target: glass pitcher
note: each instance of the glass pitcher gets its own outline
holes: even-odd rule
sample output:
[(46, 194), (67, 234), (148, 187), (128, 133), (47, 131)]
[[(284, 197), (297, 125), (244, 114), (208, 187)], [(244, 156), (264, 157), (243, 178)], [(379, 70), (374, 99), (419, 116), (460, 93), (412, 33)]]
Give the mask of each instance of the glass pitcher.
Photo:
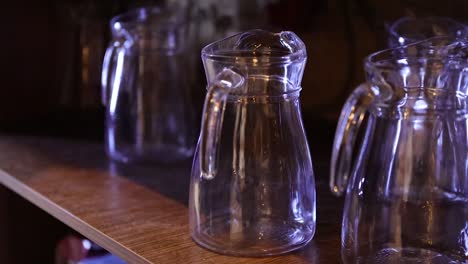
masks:
[[(337, 128), (332, 156), (331, 179), (330, 185), (334, 193), (341, 194), (346, 191), (346, 196), (342, 226), (342, 255), (345, 263), (468, 263), (468, 108), (467, 104), (468, 88), (468, 43), (466, 39), (453, 40), (447, 37), (437, 37), (409, 45), (374, 53), (365, 60), (367, 83), (358, 87), (345, 104)], [(359, 129), (364, 112), (368, 112), (364, 130)], [(356, 150), (356, 137), (362, 134), (360, 147)]]
[(451, 18), (447, 17), (424, 17), (420, 18), (410, 17), (403, 17), (394, 22), (388, 29), (388, 47), (392, 48), (424, 40), (432, 37), (441, 36), (448, 36), (454, 38), (462, 37), (464, 33), (466, 26)]
[(279, 254), (302, 247), (312, 239), (315, 231), (315, 185), (310, 154), (301, 118), (299, 97), (300, 85), (306, 60), (306, 50), (302, 41), (293, 32), (270, 33), (259, 29), (238, 34), (207, 46), (201, 51), (208, 82), (208, 87), (203, 114), (201, 133), (192, 168), (189, 209), (191, 236), (199, 245), (219, 253), (242, 256), (261, 256)]
[(186, 34), (185, 11), (178, 9), (151, 7), (135, 9), (111, 19), (112, 41), (106, 52), (103, 65), (102, 80), (102, 97), (103, 103), (106, 107), (106, 131), (105, 140), (107, 153), (114, 160), (125, 162), (169, 162), (187, 158), (192, 155), (195, 142), (193, 119), (193, 111), (189, 93), (189, 84), (187, 79), (186, 46)]

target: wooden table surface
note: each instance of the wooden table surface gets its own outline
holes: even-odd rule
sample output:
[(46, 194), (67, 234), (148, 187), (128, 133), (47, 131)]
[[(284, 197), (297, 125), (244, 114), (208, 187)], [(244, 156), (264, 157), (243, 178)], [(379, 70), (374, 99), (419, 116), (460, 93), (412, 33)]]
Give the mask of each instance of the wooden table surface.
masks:
[[(199, 247), (191, 239), (189, 234), (187, 208), (189, 180), (191, 161), (171, 165), (153, 167), (133, 166), (124, 166), (107, 161), (102, 145), (94, 143), (30, 137), (0, 136), (0, 183), (98, 244), (130, 263), (322, 263), (340, 263), (340, 235), (342, 200), (332, 196), (328, 190), (327, 183), (317, 176), (317, 230), (313, 241), (301, 250), (283, 256), (262, 258), (242, 258), (219, 255)], [(327, 165), (319, 157), (314, 166), (316, 172), (326, 179)]]

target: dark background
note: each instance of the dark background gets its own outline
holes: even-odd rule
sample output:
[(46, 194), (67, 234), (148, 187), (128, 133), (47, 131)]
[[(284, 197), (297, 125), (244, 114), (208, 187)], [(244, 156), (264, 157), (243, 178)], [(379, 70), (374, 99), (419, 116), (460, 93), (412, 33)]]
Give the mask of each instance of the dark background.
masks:
[[(100, 104), (100, 74), (102, 57), (110, 37), (109, 20), (112, 16), (135, 7), (159, 3), (158, 1), (100, 0), (63, 1), (59, 0), (27, 1), (9, 1), (3, 4), (0, 20), (2, 27), (0, 46), (1, 91), (0, 100), (0, 131), (6, 132), (90, 139), (100, 141), (103, 137), (104, 108)], [(202, 45), (235, 31), (256, 28), (266, 28), (276, 30), (291, 30), (297, 33), (307, 45), (308, 59), (303, 81), (302, 102), (305, 122), (311, 134), (323, 124), (334, 127), (340, 108), (349, 93), (356, 85), (364, 80), (362, 61), (365, 56), (386, 46), (386, 26), (404, 16), (448, 16), (463, 22), (468, 21), (468, 0), (435, 1), (431, 0), (404, 0), (390, 1), (368, 0), (278, 0), (220, 1), (193, 1), (192, 7), (202, 9), (200, 30), (205, 33), (207, 28), (216, 27), (214, 34), (207, 33), (199, 42), (199, 46), (190, 51), (197, 56)], [(201, 61), (193, 67), (200, 80), (192, 84), (195, 104), (201, 109), (205, 84)], [(230, 11), (234, 6), (238, 12)]]
[[(100, 68), (105, 49), (110, 39), (109, 20), (112, 16), (135, 7), (158, 3), (158, 1), (103, 0), (99, 1), (19, 0), (2, 2), (0, 41), (0, 133), (10, 133), (102, 141), (104, 133), (104, 109), (100, 103)], [(464, 23), (468, 22), (468, 0), (397, 0), (393, 1), (371, 0), (260, 0), (235, 1), (226, 0), (198, 1), (193, 2), (194, 7), (200, 9), (201, 31), (206, 32), (192, 52), (197, 57), (203, 45), (235, 31), (256, 28), (295, 31), (307, 44), (308, 60), (302, 85), (303, 89), (301, 96), (304, 121), (314, 159), (318, 156), (329, 156), (334, 130), (340, 109), (350, 91), (365, 79), (361, 61), (370, 53), (385, 48), (387, 36), (386, 29), (391, 23), (404, 16), (447, 16)], [(15, 256), (15, 263), (48, 263), (53, 257), (53, 244), (69, 230), (59, 222), (17, 196), (0, 186), (0, 217), (0, 229), (0, 263), (3, 255)], [(193, 100), (200, 111), (206, 85), (200, 60), (193, 68), (198, 81), (192, 83)], [(238, 12), (232, 12), (231, 8), (237, 5)], [(41, 240), (41, 245), (33, 244)]]

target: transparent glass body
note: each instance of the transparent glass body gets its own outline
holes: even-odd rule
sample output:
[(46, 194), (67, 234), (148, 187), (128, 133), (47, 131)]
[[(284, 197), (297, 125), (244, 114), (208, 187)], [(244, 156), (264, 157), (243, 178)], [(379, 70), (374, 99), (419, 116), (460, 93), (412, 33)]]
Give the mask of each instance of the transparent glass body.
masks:
[(408, 17), (403, 17), (394, 22), (388, 29), (388, 47), (391, 48), (424, 40), (432, 37), (441, 36), (446, 36), (454, 38), (460, 37), (464, 34), (467, 34), (465, 25), (448, 17), (426, 17), (422, 18)]
[[(333, 192), (339, 194), (346, 192), (342, 226), (342, 255), (345, 263), (468, 263), (468, 110), (467, 105), (468, 73), (468, 42), (464, 39), (454, 40), (443, 36), (393, 49), (383, 51), (370, 55), (365, 62), (368, 79), (366, 83), (357, 88), (345, 104), (338, 124), (333, 151), (330, 183)], [(358, 132), (364, 113), (367, 117), (365, 128)], [(358, 134), (362, 135), (359, 148), (355, 144)]]
[(107, 153), (114, 160), (125, 162), (170, 162), (191, 157), (195, 144), (193, 110), (189, 93), (189, 84), (186, 73), (187, 71), (185, 39), (186, 32), (185, 17), (182, 11), (174, 11), (170, 9), (161, 9), (154, 7), (136, 9), (111, 19), (112, 40), (104, 59), (102, 77), (102, 97), (103, 103), (106, 107), (106, 131), (105, 140)]
[(242, 256), (261, 256), (285, 253), (306, 245), (313, 237), (315, 230), (315, 185), (310, 154), (302, 122), (299, 99), (300, 83), (306, 59), (305, 47), (301, 40), (292, 32), (271, 33), (259, 30), (255, 30), (236, 35), (207, 46), (201, 51), (208, 81), (208, 90), (204, 108), (201, 133), (192, 168), (189, 209), (191, 236), (199, 245), (219, 253)]

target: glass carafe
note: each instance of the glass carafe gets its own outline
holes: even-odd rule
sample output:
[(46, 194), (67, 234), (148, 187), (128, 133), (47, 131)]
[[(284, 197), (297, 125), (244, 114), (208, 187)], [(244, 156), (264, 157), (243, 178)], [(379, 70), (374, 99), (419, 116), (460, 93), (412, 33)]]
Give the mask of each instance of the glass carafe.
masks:
[(306, 50), (302, 41), (293, 32), (270, 33), (259, 29), (242, 33), (208, 45), (201, 51), (208, 82), (208, 87), (203, 114), (202, 129), (192, 168), (189, 209), (190, 213), (190, 226), (192, 238), (201, 246), (220, 253), (242, 256), (262, 256), (284, 253), (302, 247), (312, 239), (315, 231), (315, 185), (311, 159), (301, 117), (299, 97), (300, 85), (306, 60)]
[(449, 17), (407, 17), (403, 17), (394, 22), (388, 29), (388, 47), (392, 48), (424, 40), (432, 37), (441, 36), (446, 36), (454, 38), (462, 37), (466, 27), (465, 25)]
[(103, 65), (102, 80), (102, 97), (103, 103), (106, 107), (106, 151), (112, 159), (124, 162), (170, 162), (190, 157), (193, 152), (195, 141), (193, 121), (193, 109), (189, 94), (188, 71), (186, 39), (186, 16), (184, 10), (167, 8), (147, 7), (133, 10), (111, 19), (112, 41), (106, 52)]
[[(468, 263), (468, 109), (467, 105), (468, 73), (468, 47), (466, 39), (455, 39), (446, 37), (438, 37), (408, 45), (375, 53), (364, 60), (368, 83), (357, 88), (350, 97), (344, 107), (337, 128), (333, 151), (330, 183), (333, 193), (340, 194), (346, 192), (342, 226), (342, 255), (345, 263)], [(364, 112), (368, 113), (364, 128), (359, 129)], [(357, 135), (361, 135), (360, 146), (356, 146)]]

